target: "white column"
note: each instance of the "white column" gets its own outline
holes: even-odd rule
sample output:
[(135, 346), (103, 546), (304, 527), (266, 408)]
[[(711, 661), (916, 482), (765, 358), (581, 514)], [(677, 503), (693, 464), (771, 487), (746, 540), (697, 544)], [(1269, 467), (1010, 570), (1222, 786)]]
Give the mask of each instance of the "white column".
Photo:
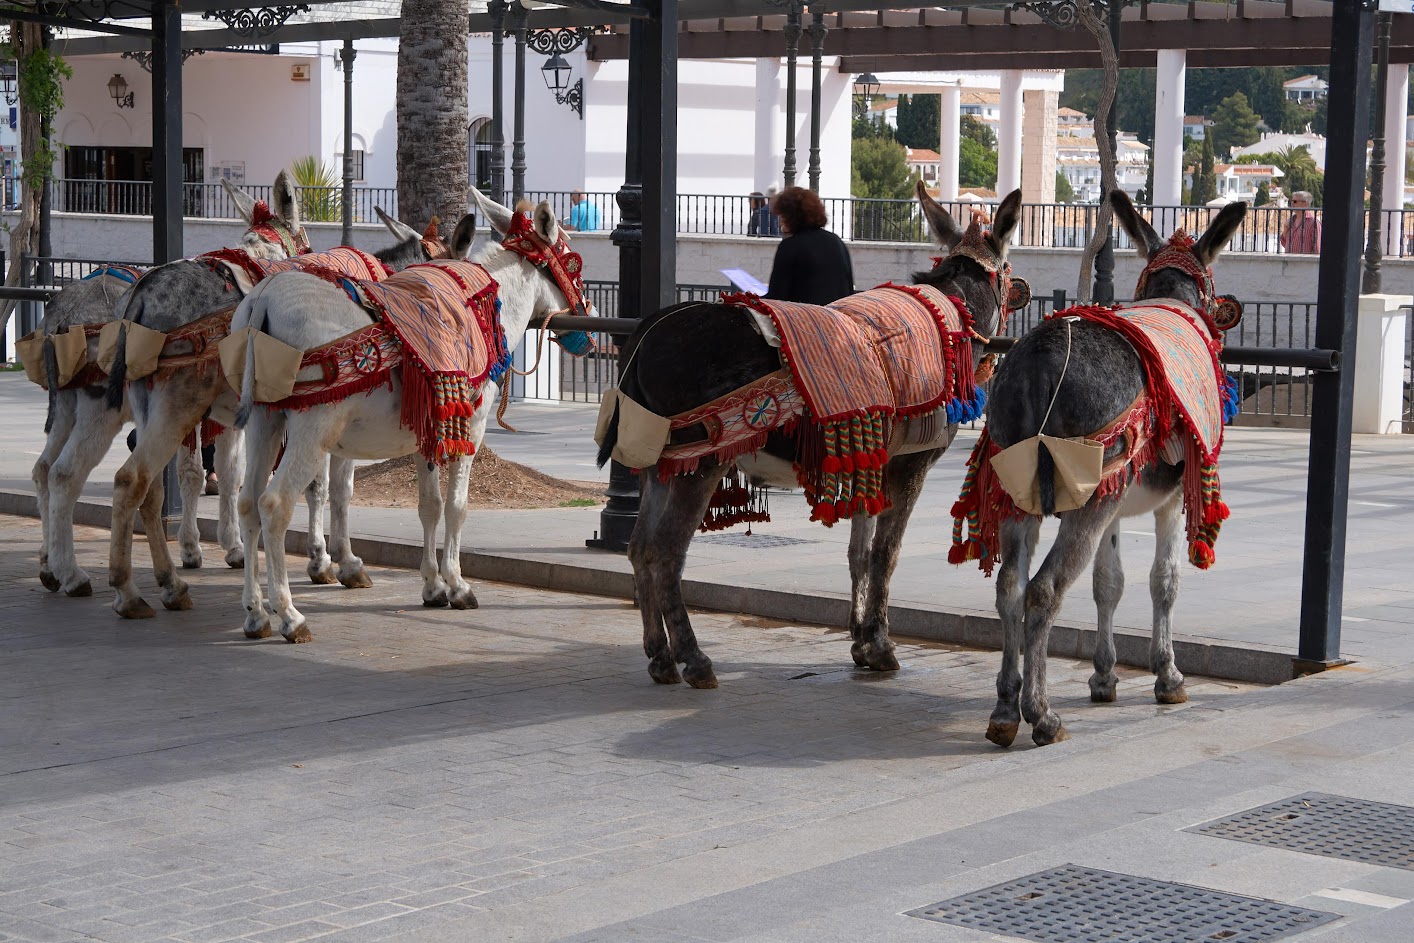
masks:
[(939, 200), (944, 202), (956, 200), (958, 191), (960, 151), (960, 84), (941, 87), (940, 155), (941, 163), (938, 183), (940, 189)]
[(1154, 145), (1151, 157), (1154, 163), (1154, 193), (1150, 195), (1151, 205), (1161, 207), (1175, 207), (1180, 205), (1183, 175), (1182, 158), (1184, 148), (1183, 137), (1183, 121), (1185, 112), (1186, 50), (1158, 50), (1157, 62)]
[(755, 131), (753, 176), (756, 190), (763, 193), (773, 184), (779, 185), (779, 163), (783, 145), (777, 142), (777, 134), (781, 104), (780, 74), (782, 66), (778, 59), (760, 58), (756, 62), (755, 105)]
[(1377, 294), (1360, 296), (1358, 311), (1352, 431), (1357, 433), (1396, 434), (1402, 432), (1403, 389), (1406, 318), (1404, 307), (1414, 302), (1414, 296)]
[(1003, 70), (1000, 74), (1000, 128), (998, 150), (998, 176), (996, 189), (999, 196), (1003, 197), (1021, 186), (1021, 161), (1023, 118), (1022, 82), (1023, 73), (1018, 70)]
[[(1401, 210), (1404, 205), (1404, 189), (1407, 139), (1406, 106), (1409, 88), (1409, 65), (1390, 64), (1385, 105), (1385, 166), (1382, 199), (1384, 210)], [(1382, 221), (1385, 237), (1385, 255), (1398, 256), (1405, 215), (1388, 216)]]

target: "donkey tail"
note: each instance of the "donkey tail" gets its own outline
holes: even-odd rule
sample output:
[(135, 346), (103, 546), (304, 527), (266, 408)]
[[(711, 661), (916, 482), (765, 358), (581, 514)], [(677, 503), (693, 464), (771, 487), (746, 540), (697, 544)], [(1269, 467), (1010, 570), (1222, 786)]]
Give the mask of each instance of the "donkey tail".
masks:
[(1055, 478), (1056, 468), (1054, 459), (1044, 442), (1037, 442), (1037, 470), (1042, 513), (1043, 517), (1055, 516), (1056, 501)]
[(239, 400), (234, 422), (236, 429), (244, 429), (248, 422), (254, 407), (256, 376), (255, 338), (258, 331), (262, 330), (266, 319), (266, 309), (264, 303), (258, 303), (262, 293), (257, 291), (246, 296), (241, 302), (233, 316), (232, 324), (241, 323), (252, 329), (247, 339), (247, 346)]
[(127, 380), (126, 348), (127, 334), (126, 329), (119, 332), (113, 363), (109, 372), (108, 383), (106, 393), (106, 406), (110, 409), (116, 410), (121, 409), (124, 397)]
[(42, 347), (45, 376), (45, 383), (47, 390), (47, 407), (44, 431), (47, 435), (52, 429), (57, 403), (57, 379), (59, 375), (59, 369), (56, 351), (51, 337), (46, 334)]
[(602, 468), (608, 462), (617, 443), (618, 435), (619, 411), (619, 405), (616, 401), (614, 411), (606, 431), (604, 441), (599, 450), (596, 460), (597, 467)]

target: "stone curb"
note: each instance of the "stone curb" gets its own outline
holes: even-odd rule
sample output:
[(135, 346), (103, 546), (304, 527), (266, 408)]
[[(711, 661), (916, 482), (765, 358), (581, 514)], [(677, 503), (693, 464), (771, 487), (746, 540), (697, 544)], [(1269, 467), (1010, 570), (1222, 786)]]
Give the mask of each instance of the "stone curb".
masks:
[[(579, 562), (556, 562), (469, 550), (462, 552), (462, 571), (470, 578), (553, 590), (628, 599), (633, 598), (632, 574)], [(684, 602), (690, 607), (838, 627), (847, 625), (850, 605), (847, 597), (727, 585), (687, 579), (683, 583)], [(1177, 668), (1187, 673), (1261, 684), (1277, 684), (1293, 679), (1293, 654), (1253, 643), (1233, 643), (1188, 636), (1173, 637)], [(1000, 651), (1003, 627), (996, 616), (975, 610), (950, 611), (937, 606), (890, 606), (890, 622), (896, 636), (961, 644)], [(368, 564), (416, 570), (420, 567), (422, 544), (393, 538), (352, 536), (353, 551)], [(1050, 656), (1087, 660), (1092, 657), (1096, 638), (1095, 627), (1055, 624), (1048, 643)], [(1149, 635), (1117, 628), (1114, 636), (1118, 663), (1148, 671)], [(111, 506), (90, 498), (80, 500), (74, 508), (74, 524), (104, 528), (110, 527)], [(0, 513), (37, 518), (34, 494), (0, 489)], [(199, 528), (202, 541), (215, 542), (217, 521), (212, 517), (200, 516)], [(287, 535), (287, 553), (305, 553), (305, 533), (292, 529)]]

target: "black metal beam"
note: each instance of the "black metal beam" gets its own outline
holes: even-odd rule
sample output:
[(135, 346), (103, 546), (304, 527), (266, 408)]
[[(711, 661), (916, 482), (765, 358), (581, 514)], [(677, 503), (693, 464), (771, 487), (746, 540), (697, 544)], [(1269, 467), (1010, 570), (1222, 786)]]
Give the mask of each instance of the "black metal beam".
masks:
[(354, 174), (353, 169), (353, 65), (356, 55), (352, 39), (345, 39), (340, 54), (343, 65), (343, 152), (341, 207), (341, 244), (347, 246), (352, 245), (352, 230), (353, 218), (352, 203)]
[(1298, 670), (1324, 667), (1339, 662), (1340, 650), (1352, 420), (1355, 354), (1365, 173), (1365, 147), (1370, 125), (1370, 86), (1375, 14), (1359, 0), (1338, 0), (1333, 11), (1330, 47), (1332, 56), (1328, 93), (1328, 140), (1323, 227), (1317, 296), (1316, 345), (1341, 351), (1346, 370), (1315, 375), (1313, 387)]
[(640, 140), (643, 150), (644, 249), (645, 253), (640, 294), (640, 315), (673, 304), (676, 297), (676, 234), (678, 114), (678, 0), (646, 0), (654, 15), (649, 22), (645, 52), (648, 86), (644, 101), (644, 132)]
[(504, 73), (504, 27), (508, 5), (507, 0), (490, 0), (488, 7), (491, 22), (492, 92), (491, 135), (491, 198), (497, 202), (505, 204)]
[(148, 30), (99, 21), (90, 21), (82, 19), (75, 19), (43, 13), (6, 9), (0, 15), (5, 20), (31, 22), (53, 27), (73, 29), (81, 29), (121, 36), (140, 37), (145, 39), (151, 35)]
[[(1102, 66), (1097, 51), (1084, 52), (1026, 53), (995, 52), (975, 54), (949, 53), (912, 56), (853, 56), (840, 58), (839, 71), (843, 74), (890, 71), (936, 71), (959, 72), (1022, 68), (1029, 69), (1097, 69)], [(1186, 59), (1189, 68), (1219, 68), (1296, 66), (1305, 67), (1329, 65), (1330, 49), (1282, 48), (1244, 49), (1189, 50)], [(1125, 49), (1120, 54), (1121, 68), (1155, 68), (1157, 51)], [(1391, 46), (1390, 62), (1396, 64), (1414, 64), (1414, 45)]]
[(512, 175), (512, 200), (517, 201), (524, 195), (527, 166), (525, 150), (525, 97), (526, 45), (527, 37), (526, 14), (524, 7), (517, 3), (509, 9), (510, 29), (514, 39), (515, 47), (514, 59), (515, 63), (513, 111), (513, 131), (511, 167)]
[(607, 0), (542, 0), (544, 2), (561, 7), (612, 14), (617, 18), (621, 17), (633, 19), (649, 19), (652, 15), (647, 7), (631, 4), (612, 3)]
[(181, 8), (175, 0), (164, 0), (155, 5), (152, 20), (152, 56), (151, 89), (153, 108), (152, 141), (153, 173), (153, 260), (156, 265), (181, 258), (183, 254), (182, 184), (183, 180), (182, 141), (182, 93)]

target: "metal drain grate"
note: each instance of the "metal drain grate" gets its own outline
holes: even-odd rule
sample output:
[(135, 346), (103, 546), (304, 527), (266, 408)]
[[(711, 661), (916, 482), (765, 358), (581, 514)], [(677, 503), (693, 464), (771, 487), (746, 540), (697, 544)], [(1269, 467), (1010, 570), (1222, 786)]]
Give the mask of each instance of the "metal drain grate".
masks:
[(1414, 870), (1414, 808), (1315, 792), (1309, 792), (1192, 827), (1188, 831), (1228, 839), (1370, 864)]
[(1339, 915), (1179, 884), (1071, 865), (1066, 865), (908, 912), (909, 916), (1046, 943), (1264, 943), (1297, 934), (1336, 919)]
[(820, 543), (816, 540), (784, 536), (740, 533), (717, 533), (719, 534), (701, 535), (694, 538), (695, 542), (763, 549), (805, 544)]

